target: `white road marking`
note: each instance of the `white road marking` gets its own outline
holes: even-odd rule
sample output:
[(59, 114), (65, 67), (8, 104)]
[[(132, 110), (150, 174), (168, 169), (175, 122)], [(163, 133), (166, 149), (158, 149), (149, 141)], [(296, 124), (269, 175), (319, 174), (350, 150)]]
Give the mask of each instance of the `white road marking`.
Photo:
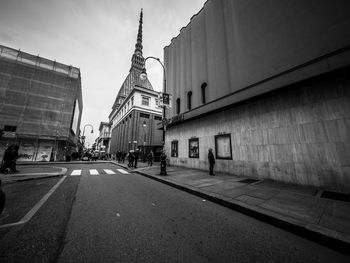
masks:
[(41, 207), (48, 199), (60, 185), (64, 180), (65, 180), (66, 176), (63, 176), (49, 191), (39, 202), (35, 204), (35, 205), (20, 221), (13, 223), (2, 225), (0, 225), (0, 228), (2, 228), (14, 226), (23, 224), (29, 221)]
[(104, 169), (104, 171), (108, 174), (115, 174), (115, 172), (109, 169)]
[(98, 171), (95, 169), (90, 169), (90, 175), (99, 175)]
[(128, 172), (122, 169), (117, 169), (120, 173), (126, 174), (130, 174)]
[(80, 176), (81, 175), (81, 171), (83, 170), (73, 170), (71, 174), (71, 176)]

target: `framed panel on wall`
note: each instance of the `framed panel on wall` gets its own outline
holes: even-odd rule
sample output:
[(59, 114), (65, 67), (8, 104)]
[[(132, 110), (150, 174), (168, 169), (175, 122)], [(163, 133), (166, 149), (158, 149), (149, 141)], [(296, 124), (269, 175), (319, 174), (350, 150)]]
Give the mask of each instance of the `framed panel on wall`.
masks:
[(216, 159), (232, 159), (232, 153), (231, 138), (231, 134), (222, 134), (218, 135), (215, 135), (215, 147)]
[(178, 141), (172, 141), (171, 144), (171, 157), (178, 157)]
[(199, 139), (197, 138), (193, 138), (189, 139), (189, 158), (199, 158)]

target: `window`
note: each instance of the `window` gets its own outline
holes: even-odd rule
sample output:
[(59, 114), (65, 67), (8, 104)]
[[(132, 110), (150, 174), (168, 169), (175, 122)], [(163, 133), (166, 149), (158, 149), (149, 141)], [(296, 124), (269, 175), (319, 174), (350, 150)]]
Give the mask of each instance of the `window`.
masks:
[(199, 139), (197, 138), (193, 138), (189, 139), (189, 158), (199, 158)]
[(131, 106), (135, 105), (134, 104), (134, 97), (132, 97), (131, 100)]
[(142, 105), (149, 106), (149, 102), (150, 98), (148, 97), (142, 96)]
[(201, 95), (202, 103), (205, 104), (206, 102), (206, 91), (207, 83), (204, 82), (201, 86)]
[(128, 101), (127, 105), (128, 107), (128, 111), (130, 108), (130, 101)]
[(154, 116), (154, 120), (156, 120), (161, 121), (162, 119), (162, 117), (160, 116)]
[(11, 132), (16, 132), (16, 130), (17, 126), (4, 125), (4, 131)]
[(141, 113), (140, 114), (140, 118), (148, 118), (151, 116), (149, 114)]
[(192, 106), (192, 93), (190, 90), (187, 94), (187, 106), (188, 110), (191, 110)]
[(156, 106), (159, 106), (159, 100), (160, 99), (156, 98), (155, 99)]
[(176, 114), (180, 114), (180, 98), (177, 98), (176, 103)]
[(178, 157), (178, 141), (172, 141), (171, 144), (171, 157)]

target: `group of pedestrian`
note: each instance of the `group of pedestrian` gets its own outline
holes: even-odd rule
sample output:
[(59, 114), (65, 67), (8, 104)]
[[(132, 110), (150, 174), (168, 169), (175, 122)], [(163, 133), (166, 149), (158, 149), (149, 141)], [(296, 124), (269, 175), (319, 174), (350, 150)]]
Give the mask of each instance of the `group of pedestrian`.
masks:
[(115, 156), (117, 161), (120, 162), (124, 163), (126, 158), (127, 154), (125, 151), (117, 151), (116, 156)]
[(19, 157), (18, 151), (19, 147), (17, 144), (12, 144), (14, 145), (11, 145), (5, 150), (3, 158), (0, 169), (1, 174), (2, 173), (15, 173), (19, 172), (16, 168), (16, 162)]
[[(117, 161), (120, 162), (124, 163), (125, 159), (129, 160), (128, 161), (128, 167), (132, 167), (137, 168), (137, 164), (139, 156), (139, 151), (138, 149), (136, 150), (130, 150), (128, 153), (119, 151), (117, 152), (116, 157)], [(214, 172), (215, 160), (215, 159), (212, 148), (209, 148), (208, 151), (209, 172), (210, 175), (215, 176)], [(152, 150), (151, 150), (149, 154), (148, 153), (146, 158), (148, 163), (148, 167), (153, 165), (154, 158), (154, 154)], [(164, 153), (165, 157), (167, 156)]]
[(128, 167), (132, 167), (137, 168), (137, 164), (139, 156), (139, 151), (138, 149), (134, 150), (136, 151), (130, 150), (126, 157), (128, 161)]

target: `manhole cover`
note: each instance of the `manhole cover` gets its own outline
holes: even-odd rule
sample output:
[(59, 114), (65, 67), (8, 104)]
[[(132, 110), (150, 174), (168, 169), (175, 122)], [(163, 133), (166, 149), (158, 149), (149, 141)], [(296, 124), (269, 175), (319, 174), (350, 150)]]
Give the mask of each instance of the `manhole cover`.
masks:
[(346, 194), (337, 192), (327, 191), (323, 191), (323, 192), (321, 196), (323, 198), (325, 198), (339, 201), (350, 202), (350, 194)]
[(249, 184), (254, 183), (259, 181), (260, 180), (252, 179), (246, 179), (238, 181), (239, 182)]

